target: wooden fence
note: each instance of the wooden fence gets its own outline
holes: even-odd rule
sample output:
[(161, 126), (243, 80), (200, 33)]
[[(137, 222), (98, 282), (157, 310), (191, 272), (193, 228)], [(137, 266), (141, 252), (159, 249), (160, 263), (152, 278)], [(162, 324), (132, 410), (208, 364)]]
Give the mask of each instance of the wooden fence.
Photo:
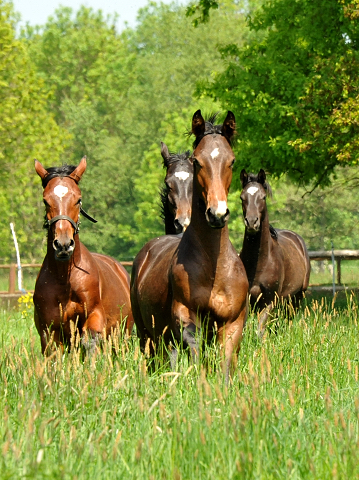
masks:
[[(341, 286), (342, 285), (341, 278), (341, 262), (344, 260), (359, 260), (359, 250), (333, 250), (336, 266), (336, 287)], [(22, 292), (17, 291), (16, 287), (17, 269), (17, 264), (9, 264), (5, 265), (0, 265), (0, 269), (9, 269), (9, 287), (7, 291), (0, 291), (0, 295), (18, 295)], [(309, 251), (309, 256), (311, 261), (332, 260), (332, 251), (326, 251)], [(40, 268), (42, 264), (33, 263), (21, 264), (21, 269), (32, 268)], [(121, 264), (127, 267), (131, 267), (133, 263), (132, 261), (122, 261)], [(314, 289), (319, 288), (319, 285), (310, 285)]]

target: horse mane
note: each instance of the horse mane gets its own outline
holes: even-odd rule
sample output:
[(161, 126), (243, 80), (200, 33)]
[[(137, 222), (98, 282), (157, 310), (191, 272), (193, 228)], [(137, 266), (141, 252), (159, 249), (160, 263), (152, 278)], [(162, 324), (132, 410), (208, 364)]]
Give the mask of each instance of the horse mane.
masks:
[[(166, 224), (166, 218), (167, 220), (170, 213), (168, 207), (168, 200), (167, 202), (169, 190), (166, 184), (160, 189), (160, 217)], [(185, 162), (185, 161), (189, 160), (191, 153), (190, 151), (181, 152), (175, 153), (170, 152), (170, 156), (163, 160), (163, 167), (166, 168), (177, 163)]]
[(248, 173), (248, 179), (246, 185), (249, 183), (261, 183), (269, 196), (271, 197), (273, 196), (271, 187), (267, 180), (265, 180), (264, 184), (258, 181), (258, 174), (250, 173)]
[(48, 173), (42, 180), (42, 184), (43, 188), (45, 188), (51, 179), (58, 177), (62, 178), (70, 176), (70, 175), (76, 168), (76, 166), (64, 164), (64, 165), (57, 167), (51, 167), (46, 169)]

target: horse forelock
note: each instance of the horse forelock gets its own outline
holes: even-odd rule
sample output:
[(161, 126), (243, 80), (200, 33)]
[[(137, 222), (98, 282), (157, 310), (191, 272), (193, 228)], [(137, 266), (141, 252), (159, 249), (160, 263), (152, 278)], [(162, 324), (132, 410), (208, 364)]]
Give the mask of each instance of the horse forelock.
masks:
[(272, 197), (272, 190), (269, 183), (268, 184), (267, 179), (263, 184), (258, 181), (258, 174), (250, 173), (248, 173), (248, 178), (245, 187), (249, 184), (252, 183), (257, 183), (263, 186), (263, 187), (267, 192), (270, 197)]
[(164, 162), (164, 168), (167, 168), (172, 165), (178, 163), (184, 165), (187, 163), (190, 163), (189, 159), (191, 154), (190, 155), (190, 151), (185, 151), (187, 152), (179, 153), (170, 153), (170, 155)]
[(50, 180), (54, 178), (61, 177), (59, 178), (69, 177), (73, 171), (77, 168), (75, 167), (77, 166), (64, 164), (64, 165), (57, 167), (51, 167), (46, 169), (48, 173), (42, 180), (42, 185), (45, 189)]

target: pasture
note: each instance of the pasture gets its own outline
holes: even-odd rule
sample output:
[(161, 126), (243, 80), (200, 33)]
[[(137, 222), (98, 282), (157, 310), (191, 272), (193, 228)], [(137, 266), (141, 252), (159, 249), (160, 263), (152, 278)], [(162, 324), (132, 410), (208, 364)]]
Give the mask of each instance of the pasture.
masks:
[(200, 367), (190, 365), (186, 354), (180, 354), (177, 372), (172, 372), (168, 364), (155, 357), (151, 366), (140, 352), (138, 339), (134, 337), (121, 343), (115, 337), (105, 343), (102, 352), (82, 360), (79, 349), (62, 355), (57, 351), (50, 360), (42, 357), (37, 333), (33, 321), (32, 303), (21, 303), (20, 312), (2, 311), (0, 329), (0, 399), (3, 418), (0, 428), (1, 438), (1, 478), (62, 478), (66, 479), (109, 478), (189, 479), (274, 478), (354, 478), (359, 476), (359, 403), (358, 304), (353, 296), (348, 296), (345, 306), (339, 308), (332, 302), (312, 300), (288, 322), (279, 310), (277, 331), (267, 333), (261, 342), (256, 336), (257, 318), (251, 313), (246, 327), (237, 369), (227, 388), (219, 367), (220, 353), (215, 343), (206, 347)]

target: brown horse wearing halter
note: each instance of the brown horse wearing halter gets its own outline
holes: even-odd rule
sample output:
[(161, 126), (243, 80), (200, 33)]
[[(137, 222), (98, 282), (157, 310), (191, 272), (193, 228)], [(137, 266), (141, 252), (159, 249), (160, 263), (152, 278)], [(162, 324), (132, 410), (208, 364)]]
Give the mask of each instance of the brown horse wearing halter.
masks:
[(274, 229), (269, 223), (266, 201), (267, 193), (271, 193), (270, 188), (266, 180), (266, 173), (261, 169), (257, 175), (249, 174), (242, 170), (240, 176), (243, 189), (241, 196), (243, 213), (245, 225), (245, 231), (243, 245), (240, 255), (246, 270), (249, 282), (249, 289), (251, 305), (262, 310), (259, 321), (259, 332), (261, 336), (264, 332), (268, 316), (274, 305), (276, 295), (281, 299), (290, 299), (296, 307), (299, 300), (303, 298), (303, 293), (308, 288), (310, 272), (310, 261), (304, 241), (298, 234), (288, 230)]
[(193, 175), (193, 165), (190, 159), (190, 152), (180, 153), (174, 154), (169, 152), (168, 147), (161, 141), (161, 154), (163, 158), (163, 164), (166, 169), (166, 176), (164, 182), (165, 184), (161, 192), (161, 216), (164, 221), (166, 234), (178, 234), (183, 233), (190, 223), (192, 203)]
[[(84, 157), (77, 167), (72, 166), (54, 167), (47, 170), (35, 159), (35, 170), (41, 178), (44, 190), (43, 197), (46, 211), (44, 227), (48, 229), (47, 242), (47, 252), (36, 282), (34, 296), (35, 311), (34, 312), (35, 324), (40, 336), (42, 351), (45, 355), (51, 336), (56, 346), (70, 345), (72, 322), (75, 324), (86, 346), (93, 348), (99, 335), (105, 331), (108, 336), (116, 326), (130, 333), (134, 324), (130, 305), (129, 284), (129, 277), (123, 266), (111, 257), (99, 254), (90, 253), (79, 238), (80, 213), (91, 220), (96, 221), (82, 210), (81, 192), (78, 184), (86, 168), (86, 158)], [(85, 341), (86, 333), (89, 340)]]
[[(226, 379), (228, 380), (230, 365), (235, 365), (247, 313), (247, 302), (248, 282), (243, 265), (229, 239), (227, 222), (229, 217), (227, 198), (232, 176), (234, 157), (230, 142), (235, 132), (235, 119), (232, 111), (228, 113), (223, 125), (214, 125), (204, 120), (200, 111), (196, 111), (192, 121), (192, 132), (196, 137), (192, 159), (194, 166), (192, 210), (191, 222), (182, 237), (167, 236), (152, 240), (139, 253), (134, 262), (131, 281), (131, 299), (134, 317), (142, 348), (156, 346), (162, 336), (167, 345), (174, 341), (189, 346), (194, 359), (198, 358), (199, 348), (196, 334), (202, 329), (208, 340), (215, 335), (224, 350)], [(172, 348), (173, 361), (176, 357), (176, 351)]]

